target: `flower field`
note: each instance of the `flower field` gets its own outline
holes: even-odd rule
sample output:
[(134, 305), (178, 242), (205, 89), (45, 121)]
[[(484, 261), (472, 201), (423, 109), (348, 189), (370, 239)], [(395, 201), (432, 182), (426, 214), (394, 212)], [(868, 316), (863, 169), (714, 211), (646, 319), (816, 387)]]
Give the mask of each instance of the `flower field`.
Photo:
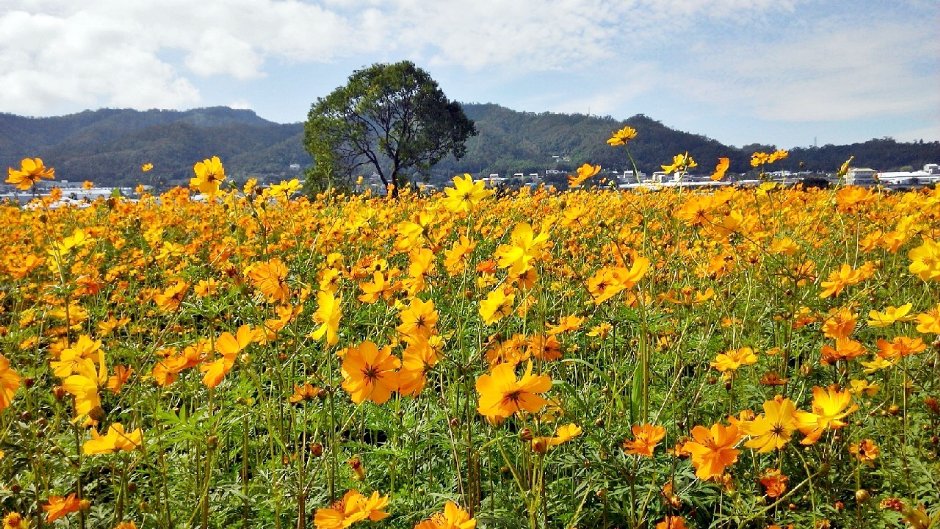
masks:
[[(678, 188), (628, 193), (606, 190), (526, 191), (498, 196), (466, 176), (440, 194), (425, 197), (403, 191), (398, 200), (339, 194), (299, 197), (297, 181), (226, 191), (223, 165), (217, 158), (196, 164), (193, 185), (211, 198), (196, 202), (185, 188), (132, 201), (115, 198), (79, 208), (50, 208), (54, 195), (26, 207), (0, 206), (0, 448), (0, 508), (5, 528), (343, 527), (438, 528), (940, 528), (940, 188), (904, 193), (849, 187), (807, 190), (774, 186), (701, 192)], [(26, 187), (53, 174), (36, 158), (10, 179)], [(598, 172), (587, 167), (572, 182), (578, 185)], [(673, 165), (691, 167), (687, 154)]]

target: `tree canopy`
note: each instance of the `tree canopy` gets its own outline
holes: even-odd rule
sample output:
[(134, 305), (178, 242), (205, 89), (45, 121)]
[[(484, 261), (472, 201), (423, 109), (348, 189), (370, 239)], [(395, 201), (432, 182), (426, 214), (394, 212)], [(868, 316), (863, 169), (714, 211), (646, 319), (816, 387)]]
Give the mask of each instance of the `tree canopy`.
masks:
[(476, 133), (474, 123), (466, 117), (460, 104), (449, 100), (429, 74), (408, 60), (392, 64), (376, 64), (353, 73), (346, 84), (313, 104), (305, 124), (304, 145), (315, 161), (307, 174), (307, 190), (329, 187), (351, 178), (364, 167), (375, 171), (385, 186), (392, 185), (394, 193), (410, 180), (417, 177), (427, 177), (432, 166), (449, 154), (460, 159), (466, 152), (465, 141)]

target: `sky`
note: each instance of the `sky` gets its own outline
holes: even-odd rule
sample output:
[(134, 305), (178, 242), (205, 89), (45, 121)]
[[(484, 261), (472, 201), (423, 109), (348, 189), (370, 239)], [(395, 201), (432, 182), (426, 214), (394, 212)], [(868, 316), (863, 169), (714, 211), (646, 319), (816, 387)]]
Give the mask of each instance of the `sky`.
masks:
[(313, 103), (344, 83), (354, 71), (374, 64), (410, 60), (430, 73), (450, 99), (462, 102), (496, 103), (518, 111), (592, 114), (623, 119), (641, 113), (676, 129), (703, 135), (730, 145), (771, 144), (781, 148), (858, 142), (886, 136), (902, 141), (940, 139), (940, 0), (285, 0), (0, 0), (0, 112), (31, 116), (53, 116), (100, 108), (181, 109), (220, 105), (252, 109), (263, 118), (280, 123), (302, 122)]

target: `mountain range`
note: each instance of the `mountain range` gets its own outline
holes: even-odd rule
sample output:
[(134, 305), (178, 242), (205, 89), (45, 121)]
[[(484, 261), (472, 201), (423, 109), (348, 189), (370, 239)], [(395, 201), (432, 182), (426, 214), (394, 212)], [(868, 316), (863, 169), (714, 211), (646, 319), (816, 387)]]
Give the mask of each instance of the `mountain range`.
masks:
[[(104, 109), (57, 117), (35, 118), (0, 113), (0, 167), (17, 167), (23, 157), (39, 157), (56, 170), (57, 180), (92, 181), (104, 187), (144, 183), (164, 186), (187, 183), (194, 163), (215, 154), (223, 160), (227, 174), (241, 181), (252, 175), (267, 181), (299, 176), (312, 160), (303, 147), (303, 123), (279, 124), (265, 120), (250, 110), (215, 107), (183, 111), (155, 110)], [(432, 170), (431, 181), (443, 181), (456, 174), (469, 173), (480, 175), (542, 172), (549, 168), (569, 172), (582, 163), (599, 164), (606, 169), (629, 170), (624, 148), (612, 148), (605, 143), (612, 132), (628, 124), (639, 131), (629, 147), (641, 171), (650, 172), (671, 161), (674, 154), (688, 152), (701, 164), (700, 170), (708, 173), (720, 156), (730, 157), (732, 173), (748, 171), (751, 152), (775, 150), (775, 146), (754, 144), (741, 147), (728, 146), (704, 136), (675, 130), (641, 113), (625, 120), (580, 114), (518, 112), (496, 104), (463, 104), (464, 111), (475, 123), (479, 134), (467, 141), (467, 154), (461, 160), (445, 159)], [(888, 137), (855, 144), (790, 149), (790, 156), (772, 168), (783, 170), (833, 171), (854, 154), (854, 165), (893, 170), (940, 162), (940, 142), (897, 142)], [(154, 171), (144, 174), (139, 167), (144, 163), (153, 163)]]

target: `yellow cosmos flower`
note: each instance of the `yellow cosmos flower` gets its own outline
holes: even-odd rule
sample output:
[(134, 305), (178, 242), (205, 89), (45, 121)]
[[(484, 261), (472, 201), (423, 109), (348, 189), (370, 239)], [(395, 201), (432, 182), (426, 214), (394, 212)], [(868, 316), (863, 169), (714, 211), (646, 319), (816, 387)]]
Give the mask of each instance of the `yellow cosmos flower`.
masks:
[(889, 306), (882, 313), (875, 310), (869, 312), (869, 319), (867, 323), (871, 327), (887, 327), (898, 321), (909, 321), (914, 318), (907, 316), (912, 308), (913, 304), (909, 303), (899, 307)]
[(765, 401), (763, 408), (765, 413), (760, 415), (752, 421), (742, 422), (743, 432), (753, 437), (744, 444), (750, 448), (756, 448), (760, 452), (769, 452), (783, 447), (788, 443), (792, 434), (797, 428), (796, 409), (794, 403), (789, 399), (778, 396), (771, 400)]
[(690, 155), (687, 152), (683, 154), (678, 154), (674, 156), (673, 163), (670, 165), (661, 165), (662, 169), (668, 174), (675, 172), (683, 173), (689, 169), (694, 168), (698, 165)]
[(486, 190), (484, 182), (480, 181), (475, 182), (470, 174), (464, 174), (463, 178), (456, 176), (453, 178), (454, 188), (445, 188), (446, 197), (443, 201), (444, 205), (451, 211), (469, 213), (484, 199), (493, 194), (492, 190)]
[(194, 166), (195, 177), (190, 180), (190, 187), (198, 189), (200, 193), (208, 195), (213, 195), (217, 193), (221, 184), (225, 179), (225, 172), (221, 161), (218, 156), (213, 156), (212, 158), (197, 162)]
[(530, 223), (520, 223), (515, 226), (510, 236), (511, 244), (499, 246), (494, 254), (500, 268), (508, 268), (510, 275), (518, 277), (530, 269), (532, 260), (537, 257), (549, 239), (548, 233), (541, 231), (536, 236)]
[(515, 300), (515, 294), (511, 293), (507, 295), (502, 288), (497, 288), (489, 293), (486, 299), (480, 302), (479, 313), (485, 324), (490, 325), (511, 314)]
[(15, 394), (21, 383), (21, 378), (15, 370), (11, 369), (9, 360), (0, 353), (0, 411), (2, 411), (10, 405)]
[(601, 165), (593, 165), (585, 163), (577, 169), (577, 174), (568, 176), (569, 188), (576, 188), (589, 178), (598, 174), (601, 169)]
[(534, 437), (531, 441), (532, 450), (539, 453), (544, 453), (551, 448), (565, 443), (581, 435), (582, 429), (574, 423), (569, 424), (558, 427), (553, 437)]
[(106, 435), (102, 436), (94, 429), (91, 430), (92, 440), (86, 441), (82, 447), (83, 453), (87, 455), (110, 454), (121, 451), (131, 451), (139, 447), (142, 443), (142, 430), (139, 428), (131, 432), (126, 432), (121, 423), (114, 423), (110, 427)]
[(42, 179), (54, 179), (54, 169), (45, 167), (41, 158), (25, 158), (21, 160), (21, 165), (20, 169), (8, 168), (8, 177), (5, 182), (13, 185), (22, 190), (29, 190)]
[(610, 146), (618, 146), (627, 144), (630, 141), (636, 138), (637, 132), (633, 127), (626, 126), (621, 129), (614, 132), (607, 142)]
[(342, 297), (335, 297), (329, 292), (319, 291), (317, 297), (318, 303), (318, 307), (313, 317), (314, 321), (321, 326), (311, 333), (312, 338), (319, 340), (326, 336), (326, 340), (329, 345), (335, 345), (338, 341), (338, 336), (339, 322), (342, 315)]
[(859, 408), (852, 403), (851, 391), (840, 391), (836, 385), (824, 388), (818, 386), (813, 388), (812, 412), (797, 411), (796, 416), (799, 430), (806, 436), (800, 443), (805, 445), (814, 444), (827, 429), (839, 429), (846, 425), (842, 419)]
[(154, 168), (153, 164), (148, 162), (141, 165), (141, 171), (145, 173), (150, 171)]
[(925, 235), (921, 245), (911, 250), (908, 255), (912, 262), (909, 266), (909, 271), (925, 281), (940, 281), (940, 244)]
[(3, 525), (3, 529), (29, 529), (29, 520), (17, 512), (11, 512), (4, 516), (2, 521)]

